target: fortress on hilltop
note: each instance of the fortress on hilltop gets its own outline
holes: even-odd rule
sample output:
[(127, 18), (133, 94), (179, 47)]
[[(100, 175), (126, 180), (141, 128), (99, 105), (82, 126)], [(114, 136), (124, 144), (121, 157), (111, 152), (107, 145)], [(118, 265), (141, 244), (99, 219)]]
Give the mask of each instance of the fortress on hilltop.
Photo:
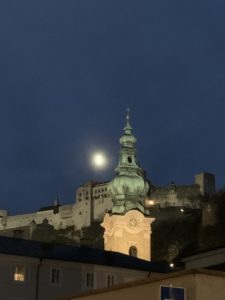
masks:
[(195, 175), (195, 182), (191, 185), (177, 185), (173, 182), (169, 185), (165, 187), (159, 187), (154, 185), (144, 177), (144, 173), (136, 161), (135, 137), (133, 136), (128, 113), (123, 135), (120, 139), (121, 147), (119, 163), (115, 170), (117, 174), (112, 181), (99, 183), (93, 181), (89, 181), (77, 188), (74, 203), (66, 205), (62, 205), (56, 200), (53, 205), (41, 208), (38, 212), (20, 215), (8, 215), (7, 210), (0, 210), (0, 235), (19, 237), (30, 239), (39, 239), (40, 235), (43, 240), (46, 232), (50, 234), (45, 236), (48, 241), (50, 236), (54, 238), (50, 233), (56, 231), (66, 231), (68, 236), (73, 240), (73, 231), (82, 230), (82, 228), (91, 226), (95, 222), (102, 222), (107, 213), (117, 215), (124, 215), (130, 211), (135, 210), (146, 216), (149, 214), (149, 208), (153, 206), (160, 208), (171, 207), (178, 207), (196, 209), (200, 208), (200, 204), (202, 196), (215, 194), (215, 175), (205, 172)]

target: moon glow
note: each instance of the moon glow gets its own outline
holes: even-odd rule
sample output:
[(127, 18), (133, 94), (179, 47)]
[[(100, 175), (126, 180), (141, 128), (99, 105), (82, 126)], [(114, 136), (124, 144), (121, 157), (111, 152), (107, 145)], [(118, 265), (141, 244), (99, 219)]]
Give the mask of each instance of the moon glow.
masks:
[(100, 152), (97, 152), (92, 155), (91, 160), (93, 167), (98, 168), (96, 169), (101, 169), (105, 167), (107, 164), (107, 159), (104, 153)]

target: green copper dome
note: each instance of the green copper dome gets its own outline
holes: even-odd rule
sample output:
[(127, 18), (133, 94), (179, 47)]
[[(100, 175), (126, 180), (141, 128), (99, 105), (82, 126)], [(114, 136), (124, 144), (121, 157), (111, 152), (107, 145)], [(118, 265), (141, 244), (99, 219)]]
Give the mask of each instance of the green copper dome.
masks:
[(126, 117), (126, 124), (124, 128), (124, 133), (120, 139), (121, 148), (120, 153), (120, 157), (118, 165), (115, 170), (117, 174), (114, 179), (110, 183), (110, 187), (113, 204), (112, 213), (123, 214), (129, 210), (133, 209), (137, 209), (145, 214), (149, 214), (144, 205), (144, 200), (147, 193), (149, 187), (147, 181), (145, 181), (142, 175), (143, 171), (139, 166), (136, 159), (136, 151), (135, 147), (136, 139), (132, 133), (132, 128), (130, 124), (129, 110)]

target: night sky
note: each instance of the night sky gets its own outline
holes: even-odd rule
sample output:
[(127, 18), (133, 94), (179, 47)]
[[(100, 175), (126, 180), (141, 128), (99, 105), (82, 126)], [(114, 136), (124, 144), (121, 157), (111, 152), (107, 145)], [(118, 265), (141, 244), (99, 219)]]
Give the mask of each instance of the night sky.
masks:
[[(51, 205), (58, 195), (62, 204), (73, 203), (75, 189), (85, 181), (92, 180), (104, 181), (112, 178), (118, 157), (119, 141), (125, 122), (126, 107), (131, 107), (131, 122), (137, 139), (138, 161), (147, 172), (152, 182), (157, 185), (169, 185), (172, 179), (178, 184), (190, 184), (194, 182), (194, 174), (205, 170), (216, 174), (217, 189), (225, 186), (225, 134), (225, 0), (191, 0), (187, 1), (169, 0), (96, 0), (36, 1), (0, 0), (0, 134), (1, 138), (0, 157), (0, 208), (9, 210), (11, 214), (34, 211), (43, 206)], [(92, 152), (99, 149), (104, 150), (108, 155), (110, 163), (106, 169), (97, 171), (90, 166), (89, 157)]]

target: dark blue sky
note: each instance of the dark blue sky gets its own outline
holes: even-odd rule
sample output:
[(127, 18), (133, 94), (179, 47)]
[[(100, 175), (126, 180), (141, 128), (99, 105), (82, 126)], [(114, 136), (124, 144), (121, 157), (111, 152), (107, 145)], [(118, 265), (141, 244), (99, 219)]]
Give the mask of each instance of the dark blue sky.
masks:
[[(157, 185), (167, 185), (173, 180), (179, 184), (192, 183), (194, 173), (205, 170), (216, 174), (218, 187), (225, 186), (225, 140), (224, 136), (225, 116), (225, 0), (192, 0), (186, 1), (170, 0), (130, 0), (108, 1), (104, 0), (42, 1), (8, 1), (0, 0), (0, 134), (1, 138), (0, 157), (0, 207), (14, 213), (36, 210), (42, 206), (51, 204), (58, 193), (62, 203), (72, 203), (74, 199), (74, 190), (81, 184), (89, 179), (100, 180), (111, 179), (117, 161), (119, 148), (118, 140), (125, 122), (125, 110), (128, 105), (131, 109), (131, 121), (138, 141), (137, 145), (139, 162), (147, 171), (150, 179)], [(106, 149), (112, 164), (104, 171), (94, 171), (90, 166), (88, 159), (89, 153), (97, 149)]]

